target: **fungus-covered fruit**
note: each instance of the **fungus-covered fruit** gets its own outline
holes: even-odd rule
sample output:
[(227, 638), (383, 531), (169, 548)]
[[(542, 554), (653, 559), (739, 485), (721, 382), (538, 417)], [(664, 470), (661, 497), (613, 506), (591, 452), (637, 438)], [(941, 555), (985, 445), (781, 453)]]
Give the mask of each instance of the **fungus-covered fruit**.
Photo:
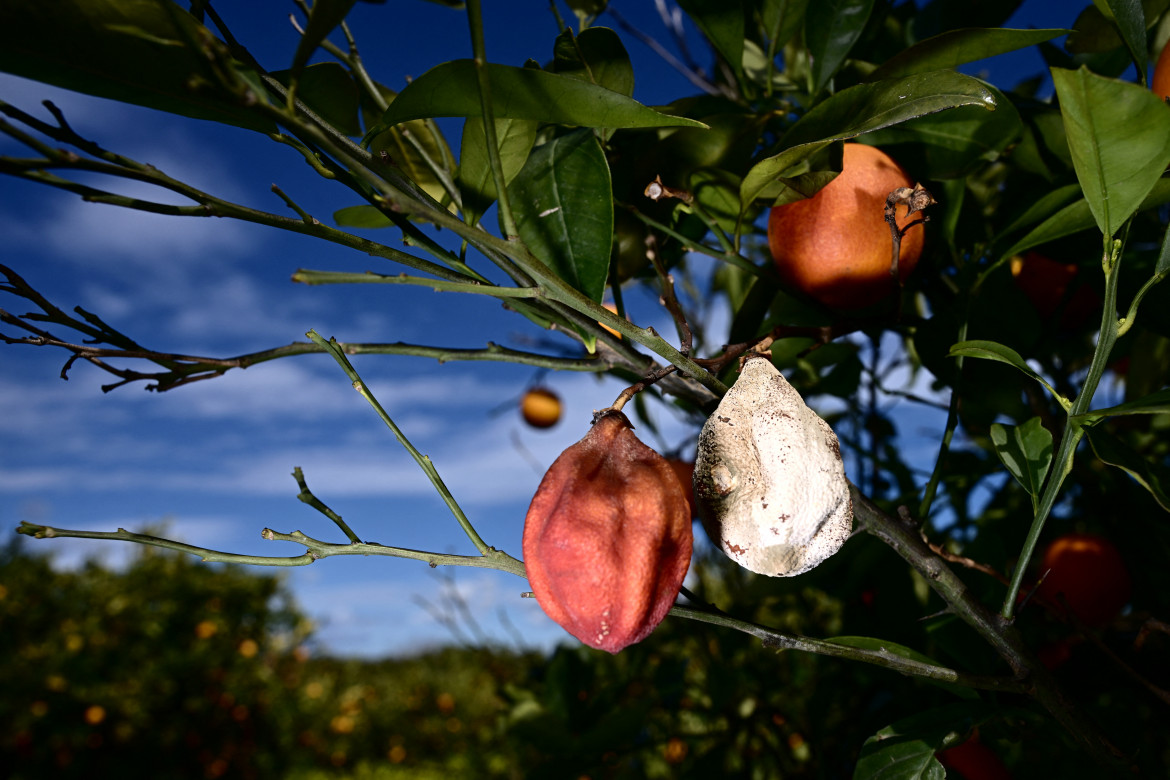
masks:
[(628, 420), (621, 412), (604, 412), (583, 439), (566, 449), (546, 472), (531, 503), (525, 520), (523, 547), (528, 579), (539, 604), (550, 618), (588, 646), (614, 653), (645, 638), (663, 619), (674, 602), (689, 567), (693, 543), (690, 513), (682, 484), (665, 458), (636, 439)]
[(748, 357), (737, 380), (701, 430), (695, 467), (695, 499), (707, 534), (730, 558), (751, 571), (771, 576), (794, 576), (810, 570), (837, 551), (851, 533), (852, 505), (837, 438), (827, 423), (806, 406), (800, 395), (775, 368), (767, 356)]
[[(853, 310), (877, 304), (897, 290), (890, 272), (894, 243), (884, 215), (886, 199), (894, 189), (914, 186), (913, 180), (883, 151), (860, 143), (846, 143), (843, 150), (843, 169), (839, 175), (811, 197), (774, 207), (769, 214), (768, 236), (770, 248), (780, 276), (788, 285), (834, 309)], [(913, 270), (923, 251), (924, 241), (923, 226), (911, 227), (901, 239), (898, 270), (901, 281)], [(899, 228), (904, 228), (915, 218), (907, 215), (905, 206), (899, 206), (895, 220)]]
[(521, 414), (526, 423), (533, 427), (541, 429), (552, 427), (560, 420), (562, 405), (558, 395), (549, 389), (539, 387), (528, 390), (521, 399)]

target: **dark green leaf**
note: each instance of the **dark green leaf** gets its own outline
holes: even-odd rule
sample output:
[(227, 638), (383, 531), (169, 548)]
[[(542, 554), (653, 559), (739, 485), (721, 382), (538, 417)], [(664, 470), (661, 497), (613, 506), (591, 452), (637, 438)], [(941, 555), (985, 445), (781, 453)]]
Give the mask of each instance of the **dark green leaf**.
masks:
[(940, 763), (934, 757), (935, 752), (963, 742), (975, 727), (989, 718), (994, 711), (990, 705), (974, 701), (946, 705), (902, 719), (882, 729), (866, 741), (860, 752), (853, 776), (854, 780), (943, 780), (947, 775)]
[[(345, 135), (360, 136), (362, 131), (359, 120), (360, 96), (359, 89), (345, 69), (337, 63), (328, 62), (311, 65), (300, 72), (296, 94), (299, 100)], [(291, 84), (293, 70), (271, 72), (272, 77), (287, 87)]]
[(960, 65), (1028, 47), (1070, 32), (1064, 29), (1043, 29), (1037, 30), (966, 28), (946, 32), (920, 42), (900, 52), (877, 68), (866, 80), (870, 81), (905, 76), (928, 71), (954, 68)]
[(426, 162), (426, 157), (442, 169), (452, 158), (451, 151), (435, 124), (419, 120), (413, 120), (386, 129), (370, 137), (369, 148), (373, 154), (386, 153), (392, 163), (435, 200), (445, 202), (447, 195), (438, 175)]
[(964, 105), (979, 105), (990, 110), (995, 107), (993, 94), (978, 80), (949, 70), (853, 86), (844, 90), (817, 105), (795, 124), (782, 141), (786, 147), (781, 153), (757, 163), (748, 173), (741, 188), (741, 200), (746, 204), (761, 194), (776, 178), (785, 174), (833, 141), (843, 140), (929, 114)]
[(764, 0), (760, 12), (767, 36), (774, 44), (777, 50), (782, 49), (803, 26), (805, 15), (809, 0)]
[[(573, 78), (530, 68), (520, 68), (488, 63), (494, 118), (526, 119), (572, 126), (618, 128), (685, 126), (706, 127), (700, 122), (655, 111), (619, 93)], [(408, 85), (391, 105), (374, 131), (413, 119), (455, 116), (465, 117), (482, 115), (474, 61), (456, 60), (432, 68)]]
[(678, 4), (691, 18), (719, 53), (728, 63), (737, 75), (742, 75), (745, 29), (744, 9), (742, 3), (729, 0), (679, 0)]
[(291, 69), (295, 74), (305, 65), (321, 43), (345, 18), (357, 0), (314, 0), (301, 38), (294, 55)]
[(1058, 211), (1080, 197), (1081, 193), (1079, 185), (1071, 184), (1044, 193), (1040, 198), (1030, 205), (1014, 220), (1003, 230), (1003, 234), (1007, 235), (1025, 227), (1038, 223), (1049, 218)]
[(1118, 405), (1091, 411), (1077, 417), (1078, 420), (1091, 421), (1096, 421), (1109, 416), (1143, 414), (1157, 414), (1170, 413), (1170, 389), (1163, 389), (1138, 399)]
[(1075, 170), (1097, 225), (1105, 237), (1112, 238), (1148, 195), (1170, 161), (1170, 107), (1150, 91), (1134, 84), (1101, 77), (1083, 68), (1076, 71), (1052, 69)]
[(1063, 404), (1067, 404), (1067, 400), (1063, 399), (1042, 377), (1029, 367), (1019, 353), (1007, 346), (996, 342), (983, 340), (970, 340), (953, 344), (948, 353), (948, 357), (957, 357), (961, 356), (979, 358), (1007, 364), (1016, 368), (1033, 379), (1039, 382), (1051, 392), (1053, 396)]
[[(60, 0), (50, 3), (39, 0), (6, 0), (0, 4), (0, 71), (88, 94), (196, 118), (206, 119), (265, 132), (275, 131), (273, 124), (250, 113), (239, 101), (208, 86), (197, 90), (190, 85), (193, 78), (203, 79), (209, 86), (216, 83), (207, 58), (188, 47), (188, 42), (211, 36), (195, 19), (172, 2), (161, 0)], [(256, 82), (256, 73), (236, 65), (236, 71), (244, 81)], [(266, 96), (258, 89), (257, 96), (262, 101)]]
[(873, 7), (873, 0), (818, 0), (809, 5), (806, 11), (804, 36), (811, 63), (811, 92), (816, 93), (828, 82), (841, 66), (864, 29)]
[[(462, 136), (459, 168), (457, 180), (462, 194), (464, 218), (471, 224), (475, 224), (485, 211), (498, 197), (492, 173), (483, 119), (475, 115), (465, 121)], [(495, 119), (497, 140), (505, 184), (511, 181), (522, 168), (536, 139), (537, 123), (529, 120)]]
[(1170, 226), (1168, 226), (1164, 234), (1163, 240), (1158, 260), (1156, 264), (1155, 274), (1165, 276), (1170, 274)]
[(1039, 417), (1033, 417), (1020, 426), (1007, 426), (993, 423), (989, 431), (996, 454), (1007, 469), (1034, 498), (1039, 495), (1051, 463), (1053, 452), (1053, 436), (1044, 426)]
[(557, 37), (553, 72), (587, 81), (628, 97), (632, 96), (634, 87), (634, 74), (628, 54), (618, 35), (611, 29), (603, 27), (590, 27), (575, 37), (571, 29), (567, 29)]
[(613, 205), (609, 169), (603, 152), (592, 131), (578, 130), (551, 140), (533, 150), (523, 168), (507, 188), (520, 236), (535, 256), (551, 267), (559, 277), (595, 302), (601, 302), (608, 270), (613, 230)]
[(1104, 0), (1104, 4), (1108, 9), (1110, 15), (1136, 66), (1142, 82), (1144, 85), (1147, 62), (1146, 31), (1146, 19), (1140, 0)]
[(1093, 450), (1099, 459), (1105, 463), (1124, 470), (1148, 491), (1165, 510), (1170, 511), (1170, 495), (1166, 492), (1170, 484), (1170, 470), (1146, 459), (1120, 439), (1096, 427), (1087, 427), (1086, 432)]

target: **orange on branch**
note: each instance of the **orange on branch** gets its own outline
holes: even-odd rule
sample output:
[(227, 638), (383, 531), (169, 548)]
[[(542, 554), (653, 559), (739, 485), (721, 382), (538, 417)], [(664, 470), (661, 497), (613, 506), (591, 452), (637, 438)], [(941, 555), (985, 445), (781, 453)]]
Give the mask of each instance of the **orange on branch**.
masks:
[(1170, 96), (1170, 41), (1163, 48), (1157, 61), (1156, 62), (1151, 83), (1151, 90), (1165, 101)]
[[(894, 241), (884, 215), (887, 196), (898, 187), (914, 187), (914, 182), (884, 151), (862, 144), (844, 144), (842, 173), (812, 197), (772, 208), (768, 228), (770, 250), (782, 279), (789, 285), (832, 308), (848, 310), (868, 307), (881, 301), (898, 289), (890, 272)], [(901, 239), (898, 266), (898, 278), (903, 281), (917, 264), (924, 247), (923, 226), (911, 227)], [(907, 216), (907, 206), (898, 206), (896, 224), (902, 229), (920, 215)]]
[(1093, 289), (1084, 285), (1077, 286), (1069, 293), (1069, 287), (1074, 285), (1080, 269), (1074, 264), (1059, 262), (1035, 251), (1029, 251), (1011, 258), (1010, 267), (1015, 284), (1028, 298), (1042, 318), (1046, 320), (1054, 316), (1060, 307), (1064, 306), (1059, 323), (1062, 328), (1072, 329), (1082, 324), (1097, 310), (1101, 303), (1100, 299)]
[(1120, 552), (1108, 539), (1095, 534), (1071, 533), (1057, 538), (1046, 548), (1041, 563), (1041, 572), (1049, 572), (1036, 591), (1039, 597), (1059, 610), (1067, 610), (1086, 626), (1097, 627), (1111, 622), (1129, 601), (1132, 587), (1130, 575)]
[(561, 416), (562, 406), (558, 395), (546, 388), (537, 388), (529, 389), (521, 399), (521, 413), (525, 421), (532, 427), (543, 429), (552, 427), (558, 422)]

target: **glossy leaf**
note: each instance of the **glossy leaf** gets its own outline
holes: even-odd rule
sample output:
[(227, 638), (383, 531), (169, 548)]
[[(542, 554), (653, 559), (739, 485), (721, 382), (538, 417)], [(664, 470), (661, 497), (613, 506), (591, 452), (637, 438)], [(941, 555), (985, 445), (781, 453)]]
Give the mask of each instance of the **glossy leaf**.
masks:
[[(578, 79), (534, 69), (488, 64), (495, 118), (526, 119), (573, 126), (619, 128), (685, 126), (705, 127), (701, 122), (660, 113), (621, 94)], [(433, 117), (461, 117), (478, 116), (482, 114), (474, 62), (470, 60), (455, 60), (432, 68), (408, 85), (391, 105), (374, 132), (413, 119)]]
[(1037, 30), (1007, 29), (966, 28), (945, 32), (922, 41), (900, 52), (878, 67), (866, 80), (871, 81), (905, 76), (917, 73), (953, 68), (968, 63), (1029, 47), (1068, 33), (1066, 29), (1043, 29)]
[[(62, 88), (191, 117), (211, 120), (265, 132), (275, 131), (273, 124), (252, 114), (235, 99), (209, 89), (193, 90), (189, 81), (196, 76), (214, 85), (207, 58), (187, 47), (187, 42), (209, 34), (191, 15), (169, 0), (64, 0), (48, 3), (38, 0), (6, 0), (0, 4), (0, 70)], [(259, 84), (256, 73), (237, 65), (236, 71), (244, 80)], [(266, 97), (262, 88), (254, 90), (261, 101)]]
[(817, 93), (840, 68), (864, 29), (873, 8), (873, 0), (818, 0), (809, 5), (806, 11), (804, 34), (806, 47), (810, 58), (811, 92)]
[(745, 204), (756, 198), (778, 177), (783, 175), (833, 141), (843, 140), (919, 117), (964, 105), (978, 105), (990, 110), (995, 107), (993, 94), (978, 80), (949, 70), (853, 86), (844, 90), (818, 104), (793, 126), (782, 142), (787, 147), (781, 153), (757, 163), (748, 173), (741, 187), (741, 200)]
[(678, 4), (690, 17), (704, 34), (716, 50), (728, 63), (736, 74), (742, 76), (745, 30), (744, 8), (742, 3), (725, 0), (678, 0)]
[(1053, 436), (1044, 426), (1039, 417), (1033, 417), (1021, 425), (1013, 426), (994, 424), (990, 427), (990, 435), (996, 454), (1012, 476), (1034, 497), (1038, 497), (1049, 469), (1053, 454)]
[[(345, 69), (337, 63), (327, 62), (312, 65), (302, 70), (297, 81), (297, 98), (317, 114), (347, 136), (359, 136), (363, 133), (359, 122), (360, 94), (358, 87)], [(293, 70), (271, 72), (272, 77), (286, 86), (291, 85)]]
[(1104, 6), (1108, 8), (1111, 19), (1135, 64), (1143, 84), (1147, 65), (1146, 22), (1141, 0), (1103, 0)]
[[(463, 200), (464, 219), (474, 225), (498, 196), (492, 174), (483, 119), (477, 116), (470, 117), (465, 121), (462, 135), (459, 168), (457, 179)], [(506, 186), (522, 168), (535, 142), (537, 123), (529, 120), (497, 119), (495, 123), (496, 137)]]
[(1063, 116), (1074, 167), (1097, 226), (1106, 237), (1113, 237), (1128, 218), (1135, 212), (1157, 182), (1170, 160), (1170, 108), (1150, 91), (1136, 85), (1098, 76), (1083, 68), (1076, 71), (1053, 69), (1053, 77)]
[(1048, 389), (1056, 399), (1064, 405), (1068, 404), (1040, 375), (1030, 368), (1018, 352), (1005, 345), (996, 342), (984, 340), (969, 340), (953, 344), (948, 353), (948, 357), (971, 357), (990, 360), (1011, 365), (1038, 382)]
[(973, 728), (989, 718), (995, 710), (990, 705), (975, 701), (944, 705), (900, 720), (882, 729), (866, 741), (860, 752), (853, 776), (854, 780), (870, 779), (883, 780), (942, 780), (948, 775), (934, 756), (937, 751), (956, 745), (965, 740)]
[(554, 50), (554, 72), (586, 81), (626, 96), (632, 96), (634, 87), (634, 72), (627, 52), (620, 38), (613, 30), (603, 27), (591, 27), (575, 36), (570, 28), (558, 35)]
[(1166, 510), (1170, 512), (1170, 496), (1167, 492), (1170, 487), (1170, 470), (1146, 459), (1119, 438), (1096, 427), (1088, 427), (1086, 433), (1094, 452), (1101, 461), (1125, 471), (1149, 492), (1154, 499)]
[(608, 164), (596, 138), (591, 131), (579, 130), (551, 140), (535, 149), (520, 172), (507, 188), (519, 234), (532, 253), (552, 268), (559, 277), (595, 302), (601, 302), (608, 271), (613, 230), (613, 202)]
[(314, 0), (301, 38), (294, 54), (291, 70), (296, 73), (305, 65), (321, 43), (345, 18), (357, 0)]

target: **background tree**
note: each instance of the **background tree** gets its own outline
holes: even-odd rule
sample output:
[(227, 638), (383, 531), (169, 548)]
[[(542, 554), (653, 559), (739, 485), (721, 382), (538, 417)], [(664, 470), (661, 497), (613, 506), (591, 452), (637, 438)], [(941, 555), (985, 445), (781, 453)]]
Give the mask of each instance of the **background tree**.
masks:
[[(7, 342), (59, 348), (116, 376), (112, 387), (144, 380), (162, 392), (256, 363), (312, 352), (328, 353), (427, 474), (479, 555), (456, 555), (371, 544), (315, 497), (298, 471), (302, 499), (334, 520), (347, 545), (266, 529), (264, 538), (301, 543), (307, 552), (291, 558), (224, 553), (126, 531), (91, 532), (24, 523), (23, 534), (128, 540), (197, 554), (209, 561), (292, 566), (335, 555), (384, 555), (525, 573), (503, 540), (484, 540), (438, 473), (381, 406), (347, 357), (361, 352), (499, 361), (612, 374), (632, 383), (619, 397), (649, 428), (655, 404), (674, 404), (699, 426), (731, 384), (745, 352), (766, 350), (808, 400), (840, 400), (830, 417), (851, 467), (855, 527), (866, 532), (813, 572), (790, 580), (750, 576), (714, 554), (700, 555), (673, 615), (650, 639), (612, 659), (564, 650), (550, 664), (535, 707), (518, 696), (515, 735), (531, 734), (533, 768), (546, 750), (586, 772), (852, 773), (856, 776), (942, 776), (936, 753), (978, 736), (1023, 776), (1039, 772), (1165, 771), (1166, 673), (1166, 491), (1167, 335), (1164, 277), (1170, 270), (1165, 218), (1170, 109), (1145, 87), (1147, 67), (1170, 33), (1166, 2), (1089, 5), (1058, 49), (1062, 29), (1002, 29), (1016, 2), (957, 9), (952, 4), (822, 3), (682, 4), (717, 58), (711, 72), (689, 69), (696, 91), (657, 111), (631, 100), (633, 72), (620, 35), (591, 23), (602, 8), (570, 4), (576, 18), (525, 68), (487, 62), (479, 2), (466, 5), (474, 58), (439, 63), (396, 95), (366, 70), (345, 19), (355, 3), (322, 1), (302, 10), (300, 44), (278, 71), (257, 61), (210, 4), (141, 3), (111, 8), (78, 0), (66, 12), (13, 2), (0, 15), (0, 68), (53, 84), (267, 134), (359, 204), (335, 212), (331, 227), (274, 187), (293, 217), (259, 210), (198, 189), (78, 134), (58, 109), (49, 122), (5, 103), (2, 130), (33, 156), (0, 158), (0, 172), (73, 192), (88, 200), (163, 214), (243, 220), (356, 250), (403, 266), (401, 274), (299, 270), (293, 279), (308, 284), (396, 284), (491, 298), (558, 339), (557, 348), (452, 350), (418, 345), (337, 343), (310, 330), (308, 341), (223, 359), (156, 351), (89, 312), (66, 313), (6, 267), (6, 291), (40, 310), (4, 318)], [(936, 199), (918, 267), (879, 301), (824, 295), (777, 271), (764, 249), (763, 213), (827, 191), (842, 169), (844, 141), (882, 146)], [(1032, 595), (1042, 543), (1076, 528), (1114, 545), (1132, 582), (1107, 618), (1077, 609), (1071, 589)], [(885, 397), (930, 405), (917, 388), (926, 381), (945, 398), (947, 417), (929, 464), (905, 457)], [(1056, 97), (1042, 94), (1043, 78), (993, 86), (953, 68), (1033, 45), (1046, 57)], [(643, 286), (655, 291), (677, 326), (675, 342), (626, 318), (625, 291)], [(118, 194), (107, 180), (148, 183), (190, 200), (182, 206)], [(695, 316), (711, 298), (726, 298), (733, 315), (725, 333)], [(365, 238), (359, 228), (395, 227), (406, 249)], [(463, 117), (458, 155), (433, 120)], [(1121, 387), (1119, 403), (1093, 403), (1104, 377)], [(687, 275), (698, 254), (719, 263), (709, 280)], [(436, 240), (435, 228), (459, 237), (457, 249)]]

